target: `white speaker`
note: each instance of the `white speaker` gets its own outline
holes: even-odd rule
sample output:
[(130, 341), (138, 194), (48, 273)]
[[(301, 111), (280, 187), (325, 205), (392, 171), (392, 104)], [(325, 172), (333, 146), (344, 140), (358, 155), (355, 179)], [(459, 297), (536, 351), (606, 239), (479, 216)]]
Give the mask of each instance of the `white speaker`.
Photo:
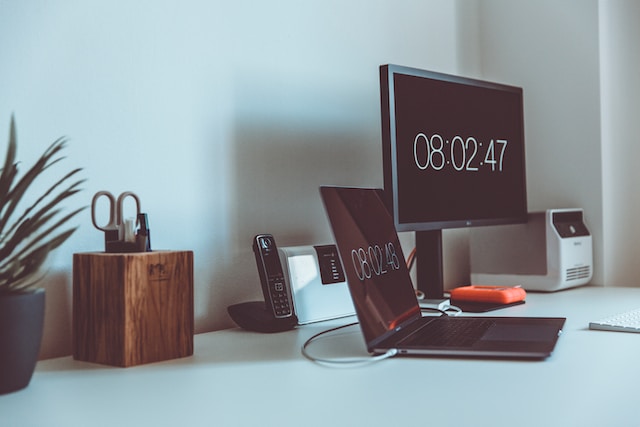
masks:
[(592, 237), (583, 221), (583, 209), (551, 209), (544, 212), (529, 213), (528, 223), (475, 228), (470, 230), (471, 283), (478, 285), (521, 286), (527, 290), (538, 291), (554, 291), (586, 284), (591, 280), (593, 273)]
[(336, 245), (323, 245), (321, 246), (307, 246), (285, 247), (279, 248), (281, 261), (285, 274), (285, 282), (290, 286), (294, 307), (299, 325), (353, 315), (355, 311)]

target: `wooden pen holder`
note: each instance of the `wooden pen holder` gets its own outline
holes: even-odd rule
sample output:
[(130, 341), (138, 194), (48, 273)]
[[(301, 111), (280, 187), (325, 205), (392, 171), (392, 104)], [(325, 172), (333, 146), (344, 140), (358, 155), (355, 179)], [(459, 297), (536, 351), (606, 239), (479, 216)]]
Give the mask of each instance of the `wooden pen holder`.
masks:
[(194, 312), (193, 297), (193, 251), (155, 251), (136, 253), (79, 253), (73, 255), (73, 357), (79, 360), (124, 367), (193, 355)]

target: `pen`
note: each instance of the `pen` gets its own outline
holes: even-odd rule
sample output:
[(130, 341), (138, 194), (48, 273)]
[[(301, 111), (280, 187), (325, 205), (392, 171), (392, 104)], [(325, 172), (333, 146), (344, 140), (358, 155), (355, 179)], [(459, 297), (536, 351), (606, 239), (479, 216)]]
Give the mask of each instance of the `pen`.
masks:
[(148, 219), (148, 215), (145, 213), (141, 213), (138, 215), (139, 229), (137, 235), (138, 249), (142, 252), (151, 252), (150, 236), (150, 232)]

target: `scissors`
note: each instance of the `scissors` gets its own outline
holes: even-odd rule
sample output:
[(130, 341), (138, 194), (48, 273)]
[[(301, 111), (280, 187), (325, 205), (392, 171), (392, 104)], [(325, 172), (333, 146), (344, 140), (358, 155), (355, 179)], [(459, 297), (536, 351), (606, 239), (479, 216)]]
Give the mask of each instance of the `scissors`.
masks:
[[(115, 196), (107, 191), (98, 191), (94, 196), (92, 200), (92, 220), (93, 224), (97, 229), (105, 232), (106, 233), (115, 232), (119, 233), (123, 226), (124, 219), (123, 214), (123, 208), (124, 202), (127, 197), (131, 197), (135, 200), (136, 208), (136, 213), (135, 217), (137, 222), (141, 211), (140, 208), (141, 203), (139, 197), (134, 193), (129, 191), (121, 193), (116, 200)], [(109, 201), (109, 221), (104, 225), (99, 225), (96, 220), (96, 212), (97, 200), (103, 196), (107, 197)]]

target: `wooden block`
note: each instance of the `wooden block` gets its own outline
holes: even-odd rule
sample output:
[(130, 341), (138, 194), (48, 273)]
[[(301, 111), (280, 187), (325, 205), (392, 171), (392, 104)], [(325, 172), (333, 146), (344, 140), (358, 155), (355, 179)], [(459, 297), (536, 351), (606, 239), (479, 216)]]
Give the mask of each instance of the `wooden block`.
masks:
[(193, 311), (193, 251), (155, 251), (139, 253), (79, 253), (73, 255), (73, 355), (74, 359), (124, 367), (193, 355), (194, 316)]

